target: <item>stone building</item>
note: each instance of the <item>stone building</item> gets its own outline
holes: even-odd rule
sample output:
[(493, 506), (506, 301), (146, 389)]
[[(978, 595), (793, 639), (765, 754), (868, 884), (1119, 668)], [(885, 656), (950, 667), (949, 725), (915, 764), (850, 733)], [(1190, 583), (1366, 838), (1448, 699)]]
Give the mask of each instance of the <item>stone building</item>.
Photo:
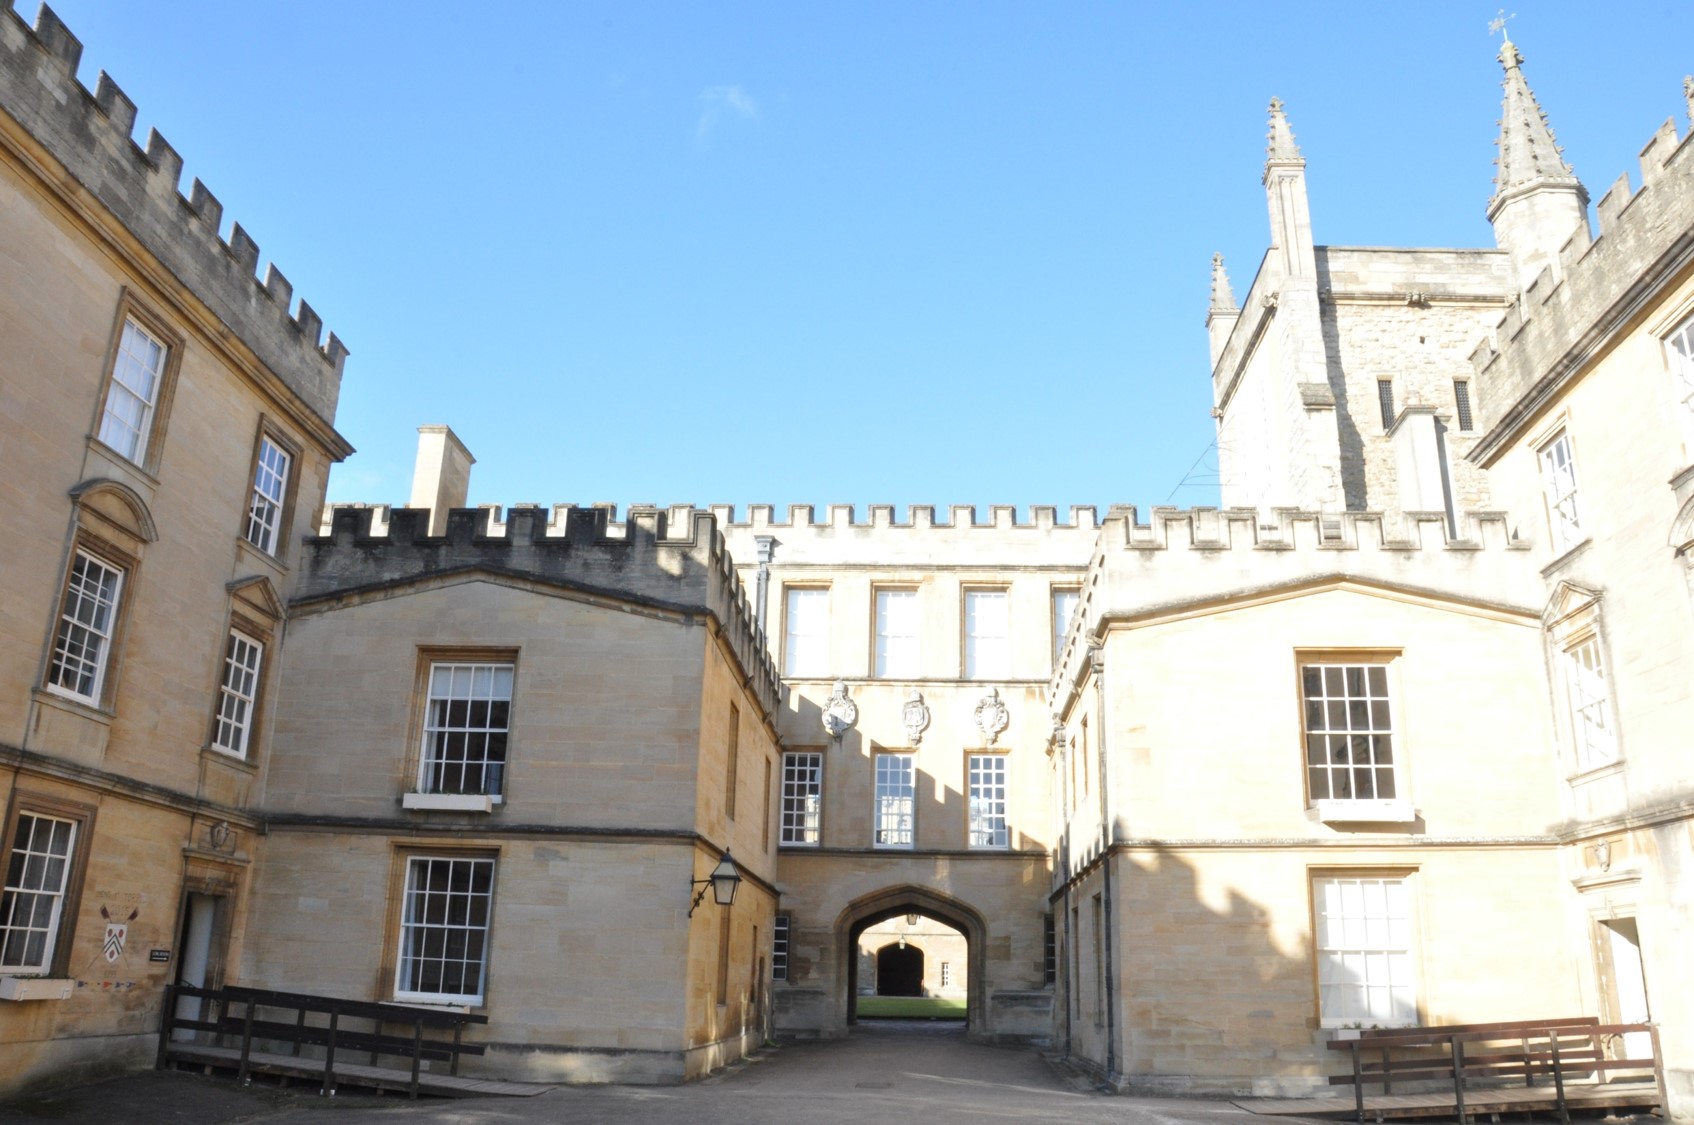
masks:
[(332, 426), (345, 351), (274, 266), (257, 278), (258, 246), (237, 222), (224, 242), (220, 202), (198, 181), (179, 195), (180, 157), (157, 131), (134, 144), (135, 106), (106, 74), (91, 93), (74, 78), (81, 45), (47, 8), (30, 29), (4, 4), (0, 13), (0, 452), (6, 471), (0, 501), (8, 529), (0, 550), (0, 817), (0, 1087), (150, 1061), (166, 979), (224, 980), (245, 944), (283, 627), (300, 557), (300, 539), (321, 503), (329, 466), (352, 450)]
[[(328, 466), (351, 451), (332, 426), (345, 349), (274, 268), (256, 279), (257, 246), (199, 182), (179, 195), (180, 160), (158, 134), (134, 144), (135, 109), (107, 77), (90, 94), (74, 78), (79, 44), (47, 9), (30, 29), (0, 2), (0, 339), (0, 386), (7, 474), (0, 733), (0, 1007), (1, 1091), (147, 1060), (166, 981), (232, 983), (478, 1010), (485, 1072), (568, 1081), (681, 1081), (737, 1058), (769, 1035), (845, 1035), (871, 968), (915, 987), (899, 940), (931, 950), (915, 988), (964, 997), (972, 1037), (1051, 1044), (1116, 1088), (1294, 1094), (1324, 1083), (1327, 1039), (1351, 1027), (1589, 1014), (1661, 1023), (1673, 1112), (1694, 1114), (1694, 1013), (1688, 1009), (1694, 790), (1677, 739), (1689, 726), (1694, 527), (1694, 155), (1669, 122), (1644, 149), (1640, 190), (1623, 181), (1599, 202), (1597, 232), (1508, 43), (1492, 249), (1402, 250), (1318, 245), (1288, 114), (1273, 101), (1265, 179), (1273, 243), (1239, 306), (1218, 260), (1208, 317), (1224, 508), (917, 509), (465, 507), (472, 456), (445, 426), (423, 426), (411, 504), (321, 509)], [(697, 897), (711, 871), (740, 875), (732, 904)]]

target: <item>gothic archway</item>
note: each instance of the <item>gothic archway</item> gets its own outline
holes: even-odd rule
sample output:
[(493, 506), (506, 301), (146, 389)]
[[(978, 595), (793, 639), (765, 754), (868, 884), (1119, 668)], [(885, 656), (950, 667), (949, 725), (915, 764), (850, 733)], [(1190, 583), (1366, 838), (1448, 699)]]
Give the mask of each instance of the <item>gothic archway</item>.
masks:
[(915, 912), (941, 922), (962, 934), (966, 940), (967, 1034), (974, 1036), (987, 1029), (984, 987), (988, 925), (983, 915), (968, 904), (936, 890), (914, 885), (893, 886), (861, 897), (848, 904), (838, 916), (834, 928), (838, 981), (844, 982), (838, 1001), (846, 1025), (855, 1023), (854, 1000), (858, 986), (858, 944), (864, 930), (888, 919)]

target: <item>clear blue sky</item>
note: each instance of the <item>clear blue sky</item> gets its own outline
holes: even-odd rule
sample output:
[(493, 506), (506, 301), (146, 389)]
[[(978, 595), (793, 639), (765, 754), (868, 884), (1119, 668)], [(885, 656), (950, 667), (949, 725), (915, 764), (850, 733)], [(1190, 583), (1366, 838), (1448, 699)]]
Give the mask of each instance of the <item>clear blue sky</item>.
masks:
[[(351, 347), (337, 426), (360, 451), (333, 473), (330, 499), (405, 502), (419, 423), (450, 423), (477, 456), (472, 502), (1215, 504), (1213, 457), (1179, 488), (1212, 439), (1204, 316), (1211, 253), (1224, 252), (1238, 293), (1245, 293), (1268, 239), (1261, 176), (1267, 99), (1282, 96), (1306, 158), (1317, 241), (1350, 245), (1491, 246), (1486, 219), (1500, 91), (1489, 3), (865, 3), (421, 3), (63, 0), (56, 9), (84, 43), (83, 82), (107, 69), (138, 105), (138, 136), (156, 125), (220, 199), (304, 296)], [(1685, 0), (1518, 2), (1511, 31), (1566, 154), (1597, 200), (1669, 114), (1687, 129), (1680, 80), (1694, 64), (1694, 5)]]

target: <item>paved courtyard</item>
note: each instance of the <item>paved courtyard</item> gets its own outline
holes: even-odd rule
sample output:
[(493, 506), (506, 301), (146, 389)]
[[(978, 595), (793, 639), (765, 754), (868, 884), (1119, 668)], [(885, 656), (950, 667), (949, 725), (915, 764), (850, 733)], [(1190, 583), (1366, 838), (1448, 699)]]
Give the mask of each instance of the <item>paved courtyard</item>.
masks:
[(446, 1125), (517, 1125), (525, 1122), (692, 1123), (853, 1123), (905, 1120), (923, 1123), (1003, 1121), (1173, 1125), (1247, 1125), (1258, 1120), (1224, 1101), (1137, 1099), (1105, 1096), (1029, 1049), (980, 1046), (965, 1042), (961, 1025), (866, 1021), (846, 1040), (789, 1044), (706, 1081), (683, 1087), (566, 1087), (534, 1098), (412, 1101), (347, 1092), (333, 1099), (321, 1099), (304, 1087), (236, 1086), (233, 1080), (180, 1073), (145, 1073), (0, 1108), (0, 1122), (29, 1121), (139, 1125), (158, 1123), (296, 1123), (413, 1122)]

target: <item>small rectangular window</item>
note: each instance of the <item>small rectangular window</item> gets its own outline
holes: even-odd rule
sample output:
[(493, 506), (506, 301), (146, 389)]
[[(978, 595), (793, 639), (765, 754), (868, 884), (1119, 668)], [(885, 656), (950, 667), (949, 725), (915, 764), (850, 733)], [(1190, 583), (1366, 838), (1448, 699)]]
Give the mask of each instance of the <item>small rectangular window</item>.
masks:
[(736, 815), (736, 792), (738, 779), (740, 714), (737, 706), (732, 702), (729, 708), (726, 756), (726, 779), (725, 816), (732, 821)]
[(1043, 983), (1049, 985), (1056, 983), (1057, 967), (1057, 947), (1055, 917), (1052, 913), (1047, 913), (1043, 920)]
[(967, 679), (1002, 679), (1010, 675), (1009, 628), (1009, 597), (1005, 590), (967, 591), (965, 595), (965, 675)]
[(883, 848), (910, 848), (914, 846), (915, 810), (915, 773), (914, 754), (877, 754), (875, 762), (875, 846)]
[(799, 845), (814, 846), (819, 843), (823, 754), (814, 752), (783, 754), (780, 835), (779, 842), (784, 845)]
[(1674, 396), (1682, 414), (1685, 429), (1694, 430), (1694, 318), (1690, 318), (1679, 326), (1666, 342), (1667, 352), (1672, 375)]
[(1080, 590), (1055, 590), (1052, 596), (1053, 650), (1053, 658), (1056, 665), (1063, 647), (1072, 616), (1075, 612), (1080, 599)]
[(1377, 384), (1382, 427), (1387, 429), (1392, 427), (1396, 418), (1393, 383), (1391, 379), (1378, 379)]
[(1387, 664), (1307, 664), (1301, 668), (1309, 796), (1311, 800), (1387, 800), (1397, 797)]
[(131, 319), (125, 319), (104, 405), (98, 440), (135, 464), (142, 464), (146, 455), (159, 393), (164, 380), (168, 347)]
[(787, 590), (785, 621), (786, 628), (784, 669), (786, 675), (797, 677), (821, 677), (828, 673), (828, 622), (829, 590), (825, 588), (791, 588)]
[(79, 550), (75, 555), (65, 592), (46, 684), (49, 690), (98, 706), (101, 699), (125, 572)]
[(1553, 549), (1561, 554), (1583, 541), (1581, 519), (1577, 496), (1578, 485), (1572, 444), (1567, 432), (1561, 431), (1538, 451), (1548, 509)]
[(259, 641), (237, 630), (232, 630), (228, 637), (216, 720), (212, 743), (215, 748), (239, 758), (246, 757), (253, 722), (259, 683), (263, 646)]
[(262, 437), (260, 443), (251, 494), (245, 536), (248, 542), (267, 554), (277, 554), (291, 459), (289, 454), (268, 437)]
[(430, 667), (425, 715), (419, 792), (435, 794), (502, 795), (507, 751), (514, 672), (513, 664), (434, 663)]
[(919, 634), (918, 609), (918, 592), (914, 590), (881, 589), (876, 591), (875, 619), (875, 675), (880, 678), (908, 678), (918, 675)]
[(1459, 432), (1473, 432), (1474, 424), (1468, 380), (1455, 380), (1453, 386), (1458, 428)]
[(480, 1004), (484, 994), (494, 874), (494, 860), (413, 855), (407, 862), (395, 995), (396, 1000)]
[(940, 962), (939, 981), (940, 987), (945, 988), (951, 987), (952, 983), (950, 962)]
[(968, 761), (969, 807), (969, 846), (973, 848), (1006, 848), (1010, 842), (1007, 824), (1007, 756), (1002, 754), (970, 755)]
[(788, 971), (790, 928), (790, 915), (786, 913), (777, 913), (774, 920), (772, 953), (771, 962), (773, 980), (788, 981)]
[(75, 821), (20, 811), (16, 819), (0, 905), (0, 972), (47, 973), (51, 967), (60, 933), (78, 825)]
[(1610, 713), (1609, 692), (1598, 636), (1590, 635), (1561, 652), (1579, 770), (1588, 770), (1617, 761), (1617, 746)]

